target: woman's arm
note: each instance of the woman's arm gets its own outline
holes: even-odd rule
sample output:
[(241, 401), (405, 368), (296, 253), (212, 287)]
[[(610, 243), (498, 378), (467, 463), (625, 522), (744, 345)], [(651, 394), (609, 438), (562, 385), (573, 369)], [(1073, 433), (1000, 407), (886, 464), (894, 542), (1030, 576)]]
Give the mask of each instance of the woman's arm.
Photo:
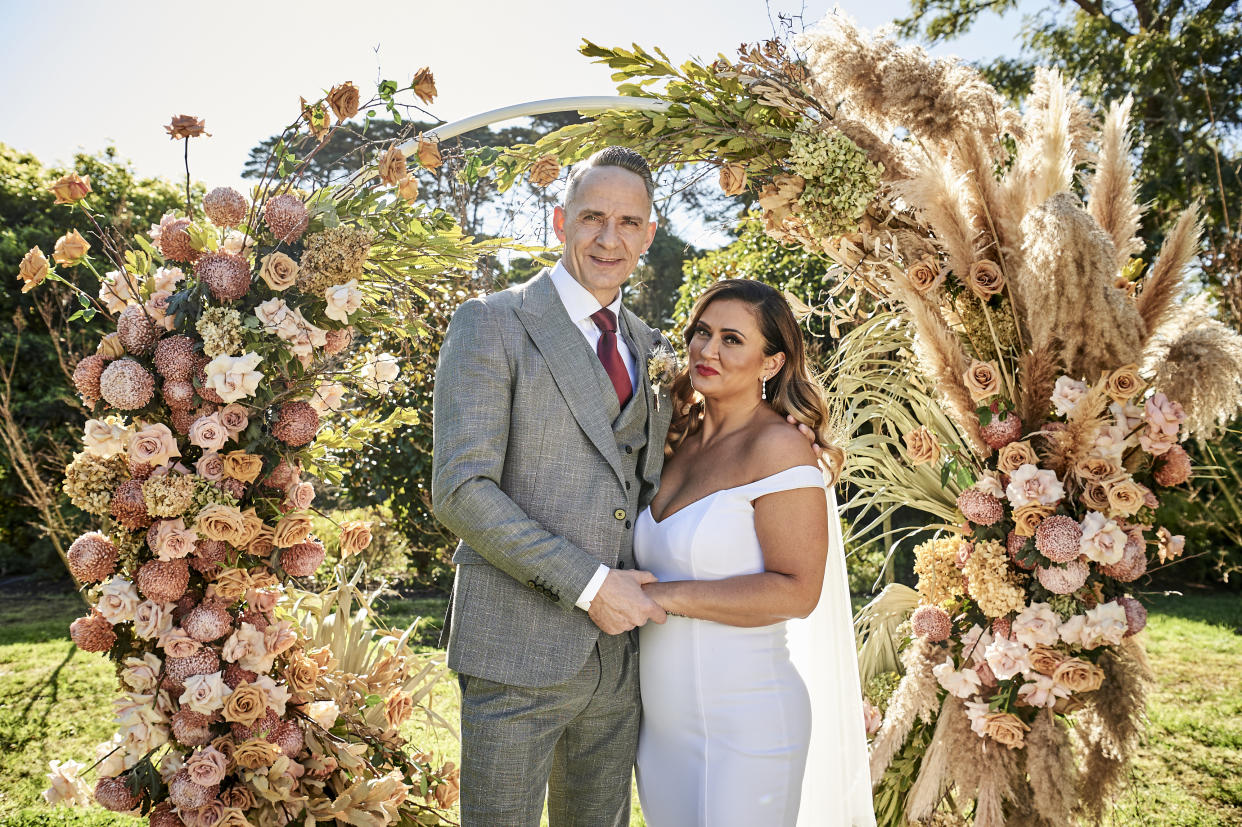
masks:
[(765, 572), (715, 580), (659, 581), (643, 587), (668, 613), (744, 627), (762, 626), (809, 615), (818, 602), (824, 574), (828, 542), (826, 495), (821, 488), (802, 488), (768, 494), (754, 501), (755, 525), (764, 559)]

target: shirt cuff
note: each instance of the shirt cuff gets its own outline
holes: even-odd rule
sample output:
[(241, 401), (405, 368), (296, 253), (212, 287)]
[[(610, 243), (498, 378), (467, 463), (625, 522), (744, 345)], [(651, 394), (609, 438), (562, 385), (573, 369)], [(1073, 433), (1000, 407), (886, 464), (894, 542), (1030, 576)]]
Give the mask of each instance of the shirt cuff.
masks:
[(585, 611), (589, 611), (590, 603), (595, 597), (602, 586), (608, 574), (612, 570), (607, 566), (601, 563), (598, 569), (580, 595), (575, 603), (577, 607)]

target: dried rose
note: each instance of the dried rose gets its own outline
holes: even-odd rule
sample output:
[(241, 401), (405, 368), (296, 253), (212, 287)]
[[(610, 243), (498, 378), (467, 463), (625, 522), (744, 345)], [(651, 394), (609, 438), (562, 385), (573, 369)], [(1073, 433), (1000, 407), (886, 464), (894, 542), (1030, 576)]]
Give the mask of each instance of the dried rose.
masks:
[(1048, 646), (1038, 645), (1028, 655), (1032, 669), (1044, 675), (1052, 676), (1060, 664), (1065, 660), (1065, 656), (1059, 651)]
[(50, 271), (48, 261), (39, 247), (35, 246), (29, 250), (20, 261), (18, 277), (23, 283), (21, 292), (26, 293), (33, 289), (47, 277)]
[(270, 289), (281, 292), (295, 285), (299, 271), (299, 266), (295, 261), (283, 252), (276, 252), (263, 257), (260, 270), (260, 276)]
[(407, 167), (406, 156), (395, 143), (383, 155), (378, 162), (378, 174), (383, 183), (389, 185), (396, 185), (407, 173)]
[(253, 482), (262, 471), (263, 461), (261, 456), (249, 454), (242, 450), (234, 450), (224, 455), (224, 475), (229, 478), (239, 480), (246, 483)]
[(1011, 749), (1017, 748), (1024, 745), (1025, 733), (1029, 731), (1029, 727), (1016, 716), (1010, 713), (995, 712), (984, 715), (983, 734)]
[(67, 204), (74, 203), (84, 198), (92, 191), (89, 176), (83, 177), (72, 172), (61, 177), (48, 188), (55, 197), (55, 204)]
[(309, 537), (311, 530), (311, 520), (308, 515), (297, 513), (285, 515), (276, 526), (272, 541), (277, 548), (288, 548), (303, 542)]
[(1109, 460), (1099, 457), (1085, 457), (1075, 464), (1075, 472), (1080, 479), (1100, 482), (1120, 475), (1120, 468)]
[(982, 260), (972, 263), (966, 281), (969, 288), (978, 298), (985, 302), (991, 297), (1001, 292), (1005, 285), (1005, 279), (998, 265), (990, 260)]
[(76, 266), (89, 250), (90, 244), (75, 230), (71, 230), (56, 241), (53, 254), (53, 258), (57, 264), (68, 267)]
[(352, 82), (348, 82), (332, 87), (325, 100), (340, 123), (358, 114), (360, 101), (359, 91)]
[(412, 81), (412, 88), (415, 94), (424, 104), (431, 104), (438, 93), (435, 84), (434, 76), (429, 67), (422, 67), (415, 74)]
[(556, 156), (552, 154), (548, 154), (539, 158), (531, 167), (529, 173), (529, 180), (532, 186), (544, 188), (559, 178), (561, 168)]
[(1064, 661), (1057, 667), (1052, 676), (1057, 683), (1074, 693), (1088, 692), (1099, 688), (1105, 676), (1103, 670), (1091, 663), (1078, 658), (1072, 658)]
[(284, 671), (284, 676), (288, 684), (296, 693), (310, 693), (316, 685), (319, 671), (318, 665), (303, 655), (297, 655), (290, 658), (289, 662)]
[(209, 596), (213, 596), (221, 602), (231, 604), (240, 599), (252, 586), (251, 578), (246, 570), (238, 568), (228, 568), (220, 571), (209, 587)]
[(929, 462), (936, 462), (940, 455), (940, 447), (936, 437), (925, 425), (902, 436), (905, 443), (907, 459), (911, 465), (917, 465)]
[(1030, 504), (1018, 508), (1014, 511), (1013, 516), (1015, 523), (1015, 534), (1021, 537), (1033, 537), (1040, 523), (1054, 512), (1055, 508), (1049, 505), (1035, 504)]
[(342, 557), (346, 558), (359, 553), (369, 546), (372, 540), (371, 525), (370, 521), (352, 521), (342, 524), (339, 539), (340, 548)]
[(283, 754), (279, 746), (268, 741), (261, 737), (254, 737), (236, 746), (232, 758), (236, 765), (248, 769), (257, 769), (261, 767), (269, 767)]
[(196, 117), (182, 114), (177, 116), (173, 116), (171, 121), (165, 128), (171, 139), (190, 138), (204, 135), (211, 136), (205, 132), (205, 121)]
[(1036, 465), (1038, 461), (1037, 457), (1030, 443), (1025, 441), (1009, 443), (998, 452), (997, 469), (1005, 473), (1010, 473), (1027, 464)]
[(209, 504), (199, 511), (193, 528), (203, 537), (212, 540), (221, 540), (233, 544), (242, 534), (245, 522), (243, 516), (236, 507), (219, 504)]
[(1140, 392), (1144, 385), (1137, 372), (1137, 365), (1129, 364), (1109, 373), (1105, 385), (1105, 392), (1116, 402), (1124, 404)]
[(420, 135), (418, 141), (417, 156), (421, 165), (426, 168), (434, 170), (442, 165), (442, 159), (439, 147), (438, 140), (424, 137)]
[(1138, 512), (1144, 505), (1144, 494), (1142, 488), (1130, 478), (1121, 478), (1105, 483), (1110, 508), (1113, 512), (1129, 516)]
[(398, 196), (405, 200), (407, 203), (412, 204), (417, 200), (419, 193), (419, 185), (416, 177), (412, 175), (407, 175), (397, 183), (397, 190)]
[(907, 272), (906, 275), (912, 287), (920, 294), (924, 294), (939, 286), (944, 281), (944, 271), (936, 265), (935, 259), (925, 258), (915, 263)]
[(996, 365), (992, 362), (984, 362), (973, 359), (971, 365), (963, 375), (963, 380), (973, 400), (977, 402), (985, 400), (997, 394), (1000, 388), (1000, 378)]
[(748, 181), (746, 166), (736, 163), (722, 165), (719, 175), (719, 184), (726, 196), (737, 196), (745, 191)]
[(1110, 507), (1106, 485), (1099, 481), (1089, 481), (1084, 485), (1080, 499), (1087, 507), (1096, 511), (1107, 511)]
[(265, 714), (267, 706), (267, 697), (263, 689), (252, 683), (246, 683), (238, 686), (227, 699), (223, 708), (223, 716), (225, 721), (241, 724), (248, 727), (252, 725)]

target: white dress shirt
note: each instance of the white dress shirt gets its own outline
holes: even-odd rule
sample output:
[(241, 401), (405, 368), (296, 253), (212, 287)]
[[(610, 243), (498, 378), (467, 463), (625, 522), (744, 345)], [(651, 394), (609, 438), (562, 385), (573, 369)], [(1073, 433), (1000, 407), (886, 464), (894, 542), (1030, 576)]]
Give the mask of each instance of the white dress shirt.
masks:
[[(555, 289), (570, 318), (583, 334), (592, 350), (596, 351), (602, 333), (591, 318), (602, 306), (595, 296), (578, 282), (559, 260), (550, 274)], [(638, 383), (637, 367), (635, 358), (621, 333), (621, 298), (619, 290), (618, 295), (608, 307), (618, 319), (618, 351), (630, 376), (631, 386), (636, 388)], [(611, 569), (602, 563), (574, 604), (586, 612)]]

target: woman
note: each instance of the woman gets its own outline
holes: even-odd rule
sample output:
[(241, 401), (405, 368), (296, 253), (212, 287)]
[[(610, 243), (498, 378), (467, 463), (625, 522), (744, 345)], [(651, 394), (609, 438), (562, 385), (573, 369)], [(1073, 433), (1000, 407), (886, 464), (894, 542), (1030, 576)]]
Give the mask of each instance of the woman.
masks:
[[(659, 492), (636, 524), (635, 551), (638, 565), (660, 578), (645, 588), (671, 615), (666, 625), (647, 624), (640, 630), (640, 677), (644, 711), (638, 754), (638, 785), (644, 814), (650, 827), (873, 825), (862, 710), (835, 500), (826, 489), (809, 441), (786, 422), (786, 414), (813, 429), (820, 444), (828, 445), (823, 394), (808, 374), (800, 331), (788, 304), (776, 290), (751, 280), (728, 280), (715, 283), (695, 304), (685, 334), (689, 365), (673, 386), (675, 413)], [(836, 473), (844, 455), (832, 446), (826, 452)], [(804, 641), (806, 657), (790, 654), (794, 639)]]

